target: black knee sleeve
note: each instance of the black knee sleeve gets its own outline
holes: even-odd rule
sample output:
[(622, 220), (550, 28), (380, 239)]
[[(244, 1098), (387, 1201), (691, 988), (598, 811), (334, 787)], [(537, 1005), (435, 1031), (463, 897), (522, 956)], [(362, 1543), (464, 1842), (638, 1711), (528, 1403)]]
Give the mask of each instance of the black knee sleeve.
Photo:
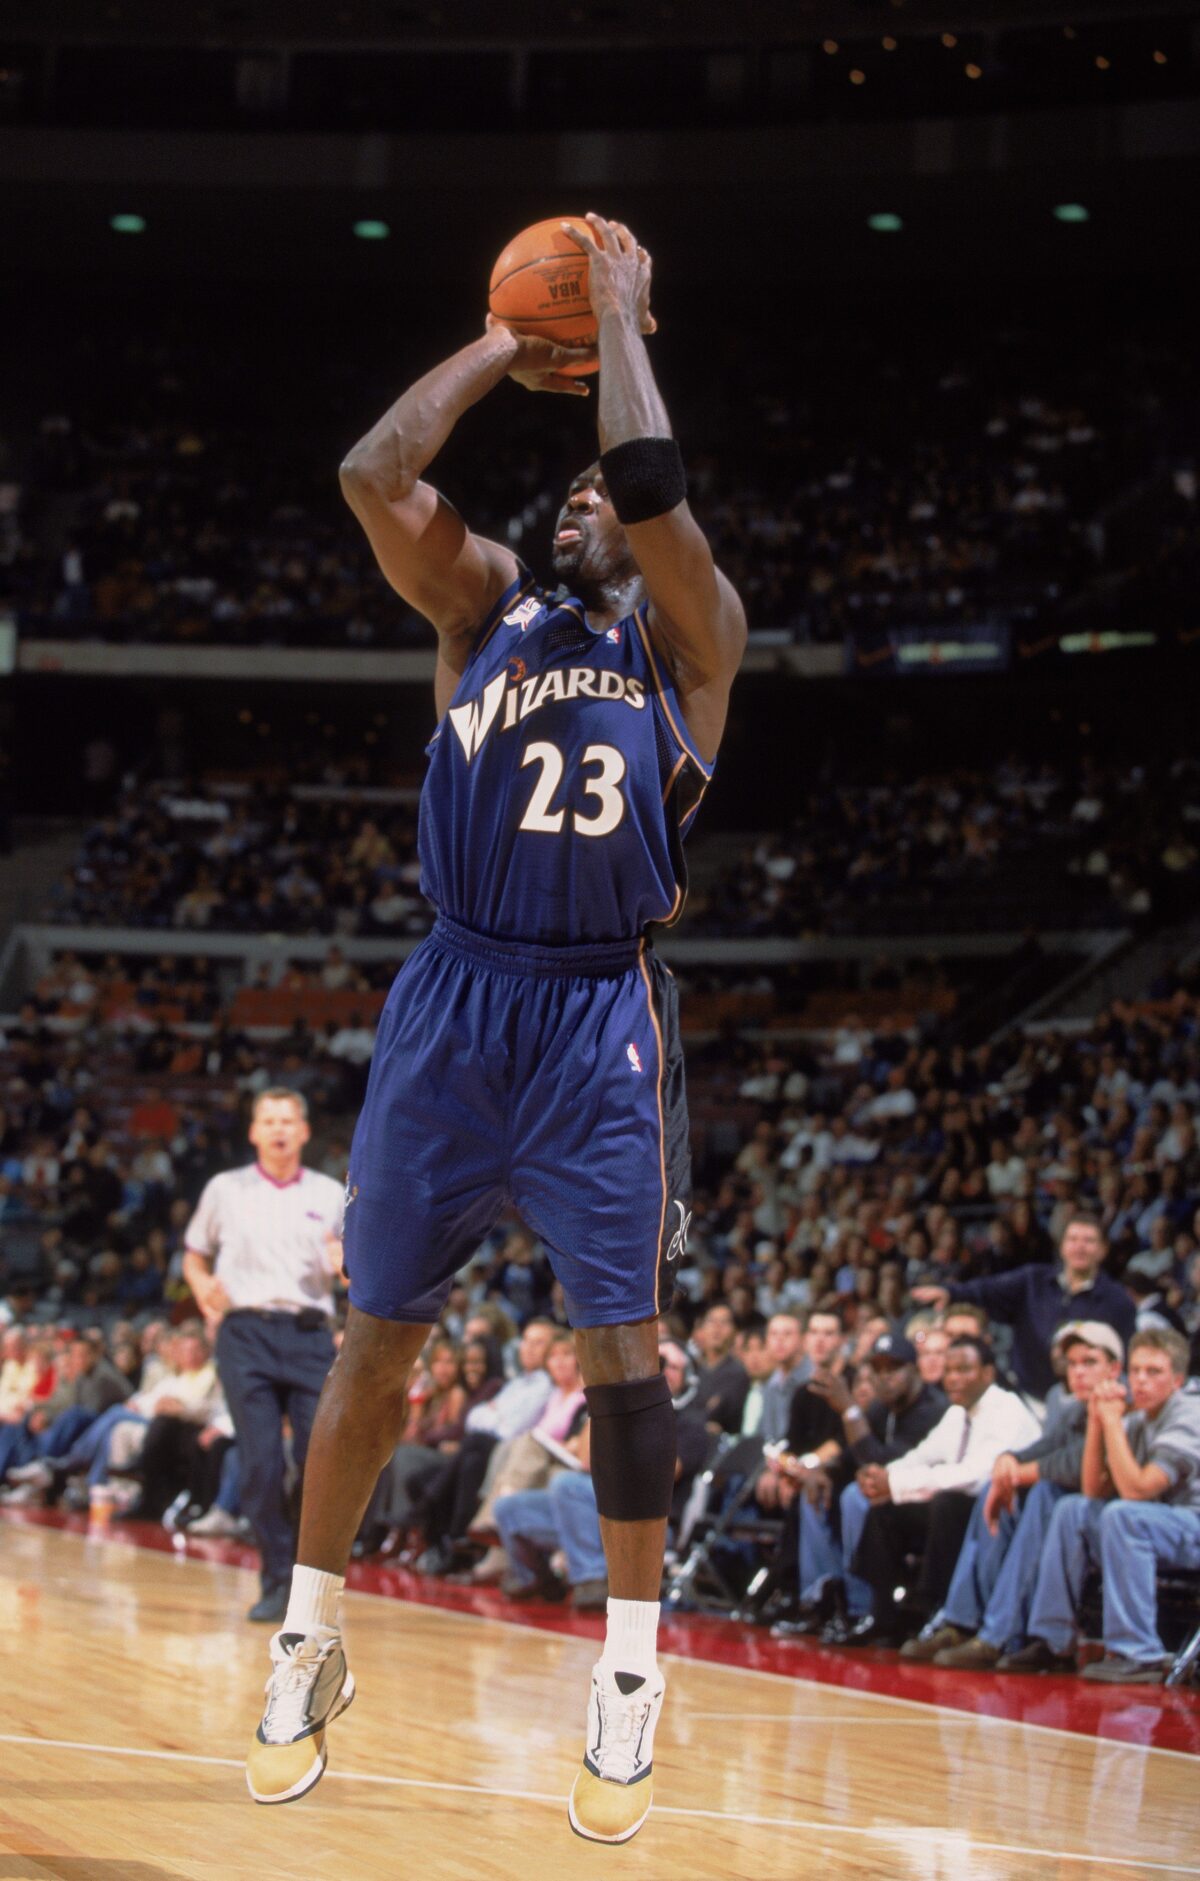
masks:
[(669, 1515), (674, 1484), (677, 1451), (675, 1414), (666, 1377), (660, 1373), (654, 1377), (608, 1385), (594, 1385), (585, 1388), (591, 1423), (591, 1469), (598, 1513), (613, 1521), (661, 1520)]

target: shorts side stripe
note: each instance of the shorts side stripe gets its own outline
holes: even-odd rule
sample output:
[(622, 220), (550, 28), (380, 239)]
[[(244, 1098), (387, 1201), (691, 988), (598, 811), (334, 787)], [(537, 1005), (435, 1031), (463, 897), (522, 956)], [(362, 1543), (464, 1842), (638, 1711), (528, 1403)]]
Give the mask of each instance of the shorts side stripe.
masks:
[(666, 1067), (663, 1035), (655, 1005), (651, 983), (643, 953), (639, 961), (639, 968), (646, 990), (648, 1008), (657, 1043), (658, 1063), (656, 1087), (662, 1196), (659, 1225), (655, 1253), (655, 1301), (657, 1310), (668, 1194), (668, 1187), (665, 1154), (665, 1132), (663, 1102), (663, 1087)]

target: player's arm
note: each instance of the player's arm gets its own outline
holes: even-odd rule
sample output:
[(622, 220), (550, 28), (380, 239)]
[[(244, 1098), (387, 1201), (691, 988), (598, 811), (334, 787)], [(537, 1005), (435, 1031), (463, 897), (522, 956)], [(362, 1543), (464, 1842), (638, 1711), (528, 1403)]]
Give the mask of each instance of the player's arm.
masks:
[(463, 414), (510, 374), (533, 390), (576, 390), (578, 381), (563, 378), (558, 368), (581, 354), (489, 324), (487, 332), (416, 381), (352, 449), (339, 469), (344, 496), (363, 527), (383, 574), (394, 589), (433, 625), (438, 635), (437, 698), (439, 715), (444, 711), (468, 659), (480, 623), (518, 573), (512, 550), (471, 533), (453, 506), (422, 478)]
[[(711, 550), (681, 491), (678, 496), (664, 483), (664, 510), (638, 521), (623, 520), (631, 548), (647, 587), (655, 632), (670, 652), (684, 698), (710, 686), (726, 693), (743, 655), (747, 633), (744, 609), (731, 583), (715, 566)], [(589, 254), (589, 295), (598, 320), (601, 372), (598, 417), (602, 455), (640, 440), (672, 440), (670, 421), (649, 360), (642, 332), (654, 330), (649, 315), (650, 258), (623, 225), (589, 214), (590, 238), (572, 230), (573, 239)], [(607, 473), (608, 492), (621, 516), (621, 505)]]

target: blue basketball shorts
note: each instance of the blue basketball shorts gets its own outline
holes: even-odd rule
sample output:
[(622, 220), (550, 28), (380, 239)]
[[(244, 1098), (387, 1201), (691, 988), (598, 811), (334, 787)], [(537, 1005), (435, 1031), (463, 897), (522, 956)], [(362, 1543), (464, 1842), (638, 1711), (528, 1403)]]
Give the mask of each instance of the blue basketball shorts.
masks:
[(436, 1321), (456, 1273), (475, 1252), (505, 1205), (511, 1202), (546, 1249), (575, 1327), (633, 1323), (665, 1311), (689, 1219), (690, 1155), (676, 988), (672, 975), (642, 941), (569, 948), (538, 948), (486, 938), (440, 915), (432, 932), (411, 955), (392, 986), (379, 1026), (366, 1096), (351, 1149), (343, 1239), (351, 1303), (368, 1314), (411, 1323)]

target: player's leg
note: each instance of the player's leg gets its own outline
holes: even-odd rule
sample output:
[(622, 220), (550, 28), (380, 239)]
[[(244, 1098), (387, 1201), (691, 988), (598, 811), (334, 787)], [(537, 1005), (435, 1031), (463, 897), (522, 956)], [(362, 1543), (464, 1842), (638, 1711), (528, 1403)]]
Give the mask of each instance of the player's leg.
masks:
[(687, 1121), (674, 982), (664, 968), (643, 952), (629, 970), (549, 981), (529, 990), (514, 1077), (511, 1168), (515, 1204), (547, 1246), (575, 1330), (591, 1420), (591, 1466), (609, 1579), (607, 1638), (592, 1679), (585, 1756), (568, 1805), (572, 1828), (589, 1839), (621, 1843), (637, 1832), (650, 1808), (653, 1738), (665, 1687), (655, 1656), (663, 1556), (676, 1464), (675, 1414), (658, 1356), (657, 1319), (673, 1287), (673, 1263), (683, 1251), (690, 1180)]
[(381, 1471), (395, 1448), (404, 1421), (409, 1371), (447, 1298), (454, 1273), (487, 1232), (504, 1200), (503, 1118), (489, 1050), (503, 1051), (504, 1015), (484, 974), (429, 940), (409, 959), (393, 987), (379, 1026), (366, 1099), (352, 1143), (342, 1239), (351, 1305), (342, 1347), (322, 1388), (307, 1451), (297, 1555), (283, 1627), (270, 1643), (273, 1668), (265, 1711), (246, 1764), (250, 1792), (261, 1802), (286, 1802), (312, 1788), (324, 1770), (326, 1726), (354, 1696), (338, 1623), (338, 1606), (353, 1540)]
[[(395, 1450), (407, 1411), (407, 1390), (411, 1370), (431, 1330), (430, 1323), (414, 1324), (377, 1318), (350, 1306), (342, 1346), (324, 1384), (308, 1441), (297, 1562), (306, 1570), (329, 1576), (343, 1576), (354, 1538), (377, 1479)], [(325, 1606), (312, 1616), (322, 1624), (334, 1624)]]
[(247, 1760), (247, 1785), (257, 1803), (293, 1801), (313, 1787), (325, 1770), (325, 1728), (352, 1702), (354, 1686), (341, 1641), (339, 1604), (352, 1543), (376, 1482), (399, 1437), (406, 1412), (408, 1378), (430, 1326), (378, 1319), (351, 1306), (342, 1347), (322, 1389), (307, 1449), (299, 1538), (286, 1611), (280, 1631), (271, 1641), (272, 1674), (267, 1687), (267, 1704)]
[(576, 1340), (591, 1420), (591, 1465), (609, 1579), (611, 1602), (640, 1604), (654, 1609), (652, 1630), (649, 1613), (641, 1617), (652, 1641), (657, 1631), (666, 1534), (676, 1462), (674, 1412), (659, 1362), (657, 1318), (628, 1326), (577, 1329)]
[(659, 1368), (657, 1318), (633, 1324), (578, 1329), (577, 1340), (591, 1420), (591, 1470), (608, 1578), (605, 1644), (593, 1672), (584, 1760), (569, 1802), (569, 1818), (574, 1831), (589, 1840), (624, 1842), (637, 1832), (651, 1806), (654, 1733), (666, 1686), (656, 1659), (664, 1549), (676, 1466), (675, 1415), (665, 1377)]

